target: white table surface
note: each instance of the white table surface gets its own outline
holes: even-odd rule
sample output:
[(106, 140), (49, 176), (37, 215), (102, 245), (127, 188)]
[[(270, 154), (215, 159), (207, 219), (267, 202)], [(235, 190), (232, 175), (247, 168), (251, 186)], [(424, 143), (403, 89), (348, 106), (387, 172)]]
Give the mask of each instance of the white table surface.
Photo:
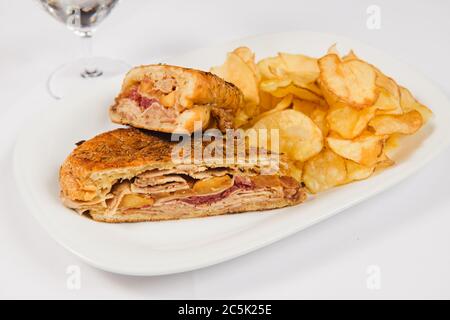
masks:
[[(12, 172), (12, 148), (23, 119), (46, 105), (51, 99), (46, 93), (44, 84), (49, 73), (57, 66), (79, 56), (79, 40), (38, 8), (34, 1), (0, 0), (0, 166), (3, 175), (0, 184), (0, 298), (133, 298), (137, 299), (262, 298), (450, 298), (450, 149), (445, 152), (425, 169), (389, 191), (313, 227), (270, 246), (234, 260), (204, 269), (176, 275), (141, 278), (111, 274), (88, 266), (54, 242), (38, 224), (27, 210), (18, 194)], [(97, 54), (119, 57), (132, 64), (157, 62), (159, 58), (253, 34), (295, 30), (309, 30), (334, 33), (358, 39), (381, 49), (413, 66), (430, 78), (450, 95), (450, 18), (450, 2), (446, 0), (422, 1), (355, 0), (327, 1), (279, 0), (275, 1), (153, 0), (124, 0), (104, 22), (96, 34), (95, 46)], [(368, 7), (374, 4), (381, 8), (381, 29), (371, 31), (366, 25)], [(68, 288), (66, 271), (75, 264), (81, 271), (81, 287), (77, 290)], [(28, 102), (28, 109), (13, 107), (20, 100)], [(366, 285), (375, 276), (379, 276), (379, 286)]]

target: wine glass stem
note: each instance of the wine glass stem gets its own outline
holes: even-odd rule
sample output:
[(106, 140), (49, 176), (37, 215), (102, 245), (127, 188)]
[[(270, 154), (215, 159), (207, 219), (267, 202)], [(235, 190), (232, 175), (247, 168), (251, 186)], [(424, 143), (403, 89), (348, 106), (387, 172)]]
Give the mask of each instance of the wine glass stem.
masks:
[(88, 31), (81, 33), (80, 35), (84, 48), (84, 59), (85, 63), (84, 70), (80, 73), (81, 77), (86, 78), (95, 78), (100, 76), (104, 73), (96, 67), (93, 62), (93, 37), (92, 32)]

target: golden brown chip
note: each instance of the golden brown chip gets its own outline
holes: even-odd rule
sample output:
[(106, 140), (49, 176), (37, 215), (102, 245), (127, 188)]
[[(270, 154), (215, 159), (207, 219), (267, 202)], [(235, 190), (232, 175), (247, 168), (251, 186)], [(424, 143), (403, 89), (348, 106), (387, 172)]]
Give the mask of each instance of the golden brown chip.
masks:
[(376, 73), (370, 65), (360, 60), (353, 60), (343, 61), (335, 54), (329, 54), (319, 59), (320, 75), (320, 85), (326, 89), (330, 94), (335, 96), (340, 101), (348, 105), (358, 109), (369, 107), (373, 105), (378, 97), (378, 93), (375, 82), (376, 80)]
[(227, 58), (225, 62), (222, 66), (210, 68), (212, 73), (235, 85), (243, 92), (246, 102), (255, 105), (259, 104), (259, 100), (258, 83), (257, 78), (255, 74), (249, 66), (235, 53), (231, 52), (232, 53), (228, 53)]
[(432, 116), (432, 111), (427, 107), (416, 100), (413, 96), (409, 90), (403, 87), (400, 87), (400, 101), (403, 112), (408, 112), (414, 110), (418, 111), (421, 115), (424, 122), (425, 124)]
[(381, 73), (377, 74), (376, 84), (378, 88), (379, 94), (378, 98), (374, 105), (377, 110), (377, 114), (401, 114), (403, 111), (400, 102), (400, 91), (398, 86), (394, 80), (388, 77)]
[(315, 109), (320, 107), (321, 106), (317, 104), (310, 101), (298, 99), (297, 98), (293, 100), (293, 109), (301, 112), (308, 116), (312, 115), (311, 114)]
[(340, 56), (340, 54), (337, 48), (337, 44), (335, 42), (333, 45), (328, 48), (327, 53), (328, 54), (334, 54), (338, 56)]
[(274, 104), (273, 103), (273, 99), (274, 97), (268, 92), (260, 90), (259, 93), (260, 99), (259, 110), (262, 112), (266, 111), (272, 108)]
[(326, 139), (328, 145), (332, 151), (346, 159), (351, 160), (365, 166), (373, 166), (377, 161), (383, 150), (384, 142), (387, 138), (387, 136), (380, 136), (374, 135), (368, 132), (366, 132), (352, 140), (348, 140), (337, 137), (329, 137)]
[(371, 107), (359, 110), (349, 106), (343, 105), (341, 106), (331, 107), (327, 115), (327, 120), (329, 129), (337, 133), (341, 136), (346, 139), (352, 139), (356, 137), (362, 133), (366, 128), (368, 123), (375, 115), (375, 109)]
[[(306, 84), (302, 86), (303, 88), (308, 90), (312, 92), (318, 96), (323, 98), (323, 94), (321, 89), (317, 83), (318, 82), (311, 82), (313, 83)], [(293, 84), (298, 86), (294, 79)]]
[(353, 181), (363, 180), (368, 178), (372, 175), (375, 170), (375, 166), (365, 166), (350, 160), (345, 161), (346, 165), (347, 173), (346, 183), (349, 183)]
[(273, 96), (281, 98), (287, 95), (292, 94), (299, 99), (305, 100), (324, 105), (325, 104), (324, 100), (320, 96), (309, 90), (304, 88), (293, 85), (293, 84), (285, 86), (278, 86), (274, 85), (275, 80), (271, 80), (271, 82), (263, 81), (260, 85), (261, 90), (268, 92), (270, 92)]
[(353, 50), (351, 50), (347, 53), (348, 54), (343, 57), (342, 58), (343, 61), (356, 60), (360, 60), (356, 55)]
[(319, 68), (318, 63), (316, 58), (312, 58), (304, 55), (299, 54), (279, 53), (279, 57), (283, 63), (283, 67), (282, 72), (284, 73), (284, 77), (290, 78), (296, 85), (302, 87), (314, 82), (318, 79), (320, 71)]
[(281, 61), (280, 57), (276, 56), (278, 57), (271, 57), (261, 60), (257, 63), (257, 67), (261, 76), (262, 80), (275, 79), (279, 79), (283, 77), (282, 70), (282, 66), (283, 62)]
[(289, 86), (292, 82), (292, 80), (290, 79), (266, 79), (268, 80), (263, 80), (260, 84), (260, 89), (265, 92), (272, 93), (280, 88), (284, 88)]
[(328, 108), (323, 106), (306, 100), (294, 99), (293, 104), (293, 110), (299, 111), (303, 113), (312, 119), (316, 125), (320, 128), (324, 137), (327, 137), (329, 129), (327, 119), (326, 119)]
[(330, 150), (329, 149), (325, 149), (317, 155), (306, 162), (303, 168), (303, 181), (310, 192), (315, 193), (327, 190), (328, 189), (345, 183), (347, 175), (346, 164), (344, 159)]
[(421, 114), (417, 110), (413, 110), (404, 114), (398, 115), (383, 115), (377, 116), (371, 120), (368, 124), (374, 131), (376, 135), (389, 135), (394, 133), (407, 134), (413, 134), (422, 127), (423, 121)]
[(402, 135), (401, 134), (397, 134), (393, 133), (395, 134), (391, 134), (387, 140), (386, 140), (384, 148), (384, 152), (388, 152), (397, 148), (398, 146), (399, 148), (399, 141)]
[(326, 108), (320, 107), (312, 111), (310, 115), (310, 117), (314, 122), (321, 130), (324, 137), (326, 137), (327, 136), (329, 132), (329, 128), (328, 123), (326, 118), (327, 114)]
[[(292, 160), (305, 161), (317, 154), (322, 150), (323, 144), (323, 137), (320, 128), (308, 117), (302, 113), (294, 110), (285, 110), (269, 114), (258, 121), (253, 127), (253, 129), (279, 129), (279, 140), (280, 151), (288, 156)], [(261, 141), (262, 146), (268, 146), (272, 145), (271, 141)], [(267, 139), (270, 139), (270, 134), (267, 134)]]
[(385, 152), (383, 152), (378, 159), (376, 164), (376, 168), (377, 170), (386, 168), (391, 166), (395, 164), (395, 162), (387, 156)]
[(302, 179), (304, 162), (298, 161), (288, 161), (288, 169), (289, 175), (295, 179), (299, 182), (302, 182)]
[(263, 118), (267, 116), (278, 112), (288, 108), (290, 107), (293, 101), (293, 96), (291, 95), (287, 95), (280, 101), (271, 109), (260, 114), (254, 118), (253, 118), (251, 123), (252, 125), (254, 124)]
[(237, 54), (249, 67), (253, 72), (256, 78), (257, 82), (260, 82), (261, 78), (261, 76), (255, 62), (255, 54), (247, 47), (239, 47), (234, 50), (233, 53)]

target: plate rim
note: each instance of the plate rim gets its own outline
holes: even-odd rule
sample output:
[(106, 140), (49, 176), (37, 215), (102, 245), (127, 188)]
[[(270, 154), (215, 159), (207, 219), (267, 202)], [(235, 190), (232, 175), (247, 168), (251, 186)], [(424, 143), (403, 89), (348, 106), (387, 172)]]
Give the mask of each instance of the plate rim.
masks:
[[(60, 245), (76, 256), (90, 265), (106, 271), (120, 274), (138, 276), (152, 276), (163, 275), (186, 272), (203, 268), (236, 258), (269, 245), (294, 234), (331, 217), (350, 208), (389, 189), (410, 177), (411, 175), (420, 170), (427, 164), (450, 146), (450, 132), (447, 136), (446, 140), (441, 142), (440, 147), (435, 149), (419, 164), (411, 168), (408, 172), (404, 172), (402, 176), (389, 182), (379, 187), (375, 190), (343, 206), (332, 210), (308, 223), (298, 226), (294, 226), (287, 232), (279, 232), (269, 239), (262, 240), (252, 246), (248, 245), (243, 249), (237, 250), (231, 254), (219, 256), (199, 264), (192, 264), (188, 266), (176, 267), (169, 269), (156, 271), (136, 271), (126, 270), (112, 266), (102, 264), (76, 250), (63, 241), (43, 219), (39, 211), (42, 210), (32, 199), (30, 194), (25, 191), (30, 188), (27, 184), (26, 179), (22, 178), (21, 167), (22, 160), (20, 159), (21, 150), (24, 146), (24, 141), (27, 131), (22, 129), (16, 139), (13, 152), (13, 174), (21, 197), (34, 217), (49, 235)], [(372, 46), (358, 40), (354, 40), (348, 37), (327, 33), (304, 31), (290, 31), (286, 32), (281, 32), (260, 34), (237, 39), (219, 44), (214, 44), (169, 57), (168, 60), (173, 60), (180, 57), (204, 50), (221, 46), (232, 45), (235, 43), (248, 41), (262, 37), (295, 34), (303, 34), (327, 36), (346, 40), (363, 46), (393, 60), (397, 61), (397, 59)], [(446, 99), (450, 106), (450, 102), (448, 97), (439, 85), (435, 84), (431, 79), (418, 70), (405, 63), (401, 62), (401, 65), (412, 71), (439, 91)], [(50, 112), (53, 108), (57, 108), (63, 101), (55, 101), (45, 108), (38, 114), (34, 114), (26, 119), (24, 128), (27, 128), (26, 124), (30, 124), (41, 115)]]

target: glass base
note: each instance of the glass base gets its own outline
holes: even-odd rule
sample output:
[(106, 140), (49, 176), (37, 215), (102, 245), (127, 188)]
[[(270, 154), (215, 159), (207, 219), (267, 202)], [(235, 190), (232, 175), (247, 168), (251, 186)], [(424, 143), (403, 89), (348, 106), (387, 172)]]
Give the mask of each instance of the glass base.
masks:
[(126, 72), (132, 67), (123, 61), (104, 57), (93, 57), (93, 58), (77, 60), (63, 65), (57, 68), (49, 77), (47, 83), (47, 90), (52, 97), (56, 99), (61, 99), (65, 94), (69, 93), (72, 88), (79, 88), (82, 84), (89, 85), (96, 79), (100, 79), (117, 76)]

